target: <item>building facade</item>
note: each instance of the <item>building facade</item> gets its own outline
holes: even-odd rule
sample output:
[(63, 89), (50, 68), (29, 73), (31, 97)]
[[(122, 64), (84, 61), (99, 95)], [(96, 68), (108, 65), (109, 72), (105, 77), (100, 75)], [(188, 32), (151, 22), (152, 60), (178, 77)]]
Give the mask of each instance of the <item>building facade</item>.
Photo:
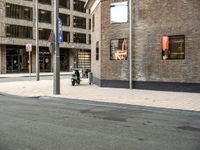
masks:
[[(32, 73), (36, 71), (36, 55), (35, 44), (36, 30), (35, 23), (36, 19), (35, 4), (35, 0), (1, 0), (0, 3), (0, 69), (0, 73), (13, 73), (28, 72), (28, 66), (30, 61)], [(60, 71), (71, 71), (75, 67), (82, 69), (90, 69), (91, 65), (90, 34), (90, 18), (89, 11), (84, 8), (85, 1), (79, 0), (59, 0), (59, 17), (62, 21), (63, 39), (63, 44), (60, 44)], [(39, 24), (38, 22), (39, 36), (39, 46), (40, 68), (40, 72), (48, 72), (52, 71), (52, 56), (48, 48), (48, 39), (53, 28), (53, 0), (38, 0), (38, 16)], [(33, 44), (33, 49), (31, 53), (31, 59), (29, 62), (29, 58), (25, 45), (28, 44)]]
[[(144, 89), (179, 91), (191, 91), (200, 92), (200, 65), (200, 29), (200, 0), (194, 0), (176, 1), (172, 0), (132, 0), (131, 7), (131, 19), (129, 11), (130, 5), (128, 0), (87, 0), (85, 7), (90, 10), (92, 22), (91, 36), (92, 42), (91, 48), (92, 54), (92, 71), (94, 75), (94, 83), (103, 87), (118, 87), (129, 88), (130, 72), (130, 59), (132, 63), (131, 67), (132, 81), (133, 88)], [(131, 60), (129, 55), (130, 51), (130, 47), (127, 47), (131, 41), (131, 48), (132, 56)], [(129, 39), (131, 32), (132, 40)], [(129, 27), (131, 20), (131, 31)]]

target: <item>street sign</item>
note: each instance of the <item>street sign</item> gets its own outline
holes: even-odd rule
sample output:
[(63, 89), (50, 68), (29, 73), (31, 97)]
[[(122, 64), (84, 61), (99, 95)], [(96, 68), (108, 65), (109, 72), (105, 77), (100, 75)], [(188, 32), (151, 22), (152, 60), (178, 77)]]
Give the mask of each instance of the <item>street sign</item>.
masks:
[(26, 44), (26, 52), (31, 52), (32, 50), (32, 44)]
[(57, 18), (58, 31), (57, 40), (58, 43), (61, 44), (63, 43), (63, 38), (62, 25), (62, 20), (59, 18)]

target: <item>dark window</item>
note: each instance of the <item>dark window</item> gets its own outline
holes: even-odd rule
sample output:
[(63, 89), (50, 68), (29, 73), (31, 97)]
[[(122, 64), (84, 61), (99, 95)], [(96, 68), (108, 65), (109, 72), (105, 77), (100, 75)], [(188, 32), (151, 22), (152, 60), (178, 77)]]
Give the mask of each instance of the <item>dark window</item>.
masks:
[(22, 19), (32, 21), (33, 19), (33, 12), (32, 8), (18, 5), (6, 3), (6, 17), (14, 18), (18, 19)]
[(62, 25), (65, 26), (70, 26), (70, 15), (62, 14), (60, 12), (59, 16), (62, 21)]
[(86, 29), (86, 18), (74, 16), (73, 19), (73, 27), (79, 28)]
[(74, 10), (77, 11), (85, 13), (86, 11), (85, 7), (84, 9), (85, 2), (78, 0), (74, 0)]
[(73, 37), (73, 41), (76, 43), (86, 43), (86, 34), (80, 33), (74, 33)]
[(89, 34), (89, 44), (91, 44), (91, 34)]
[(51, 5), (51, 0), (39, 0), (39, 3)]
[(127, 60), (128, 46), (128, 39), (126, 38), (122, 39), (117, 39), (111, 40), (111, 48), (110, 59), (113, 60)]
[(39, 15), (38, 13), (39, 17), (39, 22), (50, 23), (51, 23), (51, 12), (49, 11), (43, 10), (39, 10)]
[(162, 58), (163, 60), (170, 59), (185, 59), (185, 36), (183, 35), (177, 35), (173, 36), (168, 36), (168, 41), (169, 39), (168, 44), (169, 44), (168, 49), (162, 50)]
[(96, 60), (99, 60), (99, 42), (96, 42)]
[(128, 3), (126, 0), (125, 2), (121, 2), (113, 3), (110, 4), (110, 22), (113, 23), (124, 23), (128, 22)]
[(65, 8), (70, 9), (70, 0), (59, 0), (59, 7), (61, 8)]
[(63, 31), (63, 41), (66, 42), (70, 42), (70, 32)]
[(89, 31), (91, 28), (91, 19), (89, 19)]
[(50, 35), (51, 31), (50, 29), (46, 29), (40, 28), (39, 31), (39, 39), (42, 40), (48, 40)]
[(15, 25), (6, 25), (6, 37), (10, 37), (21, 38), (29, 38), (27, 39), (31, 38), (29, 39), (33, 38), (33, 32), (32, 27), (21, 26)]
[(92, 18), (92, 31), (94, 31), (95, 25), (95, 15), (93, 15)]

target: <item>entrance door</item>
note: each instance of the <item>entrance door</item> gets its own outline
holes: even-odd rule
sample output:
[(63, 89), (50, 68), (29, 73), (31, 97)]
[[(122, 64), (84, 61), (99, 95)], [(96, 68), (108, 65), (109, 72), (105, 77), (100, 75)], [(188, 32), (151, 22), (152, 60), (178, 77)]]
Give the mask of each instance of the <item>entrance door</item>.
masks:
[(17, 72), (15, 73), (19, 72), (20, 69), (19, 66), (20, 68), (19, 63), (20, 65), (19, 60), (20, 62), (19, 56), (13, 55), (9, 56), (7, 56), (7, 72), (10, 73), (14, 72), (12, 73)]
[(40, 56), (40, 71), (43, 72), (50, 72), (51, 70), (51, 65), (50, 56)]

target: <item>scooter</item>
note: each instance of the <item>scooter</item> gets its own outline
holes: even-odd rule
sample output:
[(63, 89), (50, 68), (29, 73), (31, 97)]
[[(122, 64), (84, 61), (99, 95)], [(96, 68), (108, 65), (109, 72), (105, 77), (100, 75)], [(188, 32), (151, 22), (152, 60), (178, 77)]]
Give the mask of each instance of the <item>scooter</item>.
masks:
[(80, 74), (78, 70), (74, 70), (72, 73), (72, 76), (71, 81), (73, 87), (75, 84), (75, 83), (80, 84)]

